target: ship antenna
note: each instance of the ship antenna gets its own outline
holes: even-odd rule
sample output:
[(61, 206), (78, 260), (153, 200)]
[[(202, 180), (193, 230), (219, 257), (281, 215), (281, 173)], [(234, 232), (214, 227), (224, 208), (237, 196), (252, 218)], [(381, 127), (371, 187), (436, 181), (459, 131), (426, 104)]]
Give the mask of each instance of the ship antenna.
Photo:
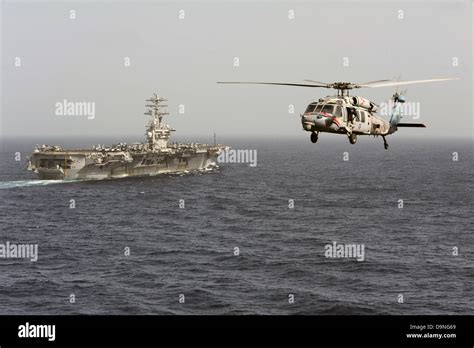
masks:
[(145, 105), (149, 110), (144, 114), (152, 116), (153, 120), (158, 120), (158, 125), (160, 125), (162, 121), (163, 116), (168, 115), (170, 114), (161, 110), (169, 105), (162, 104), (162, 103), (167, 101), (168, 100), (163, 98), (159, 97), (155, 92), (151, 98), (146, 100), (149, 103)]

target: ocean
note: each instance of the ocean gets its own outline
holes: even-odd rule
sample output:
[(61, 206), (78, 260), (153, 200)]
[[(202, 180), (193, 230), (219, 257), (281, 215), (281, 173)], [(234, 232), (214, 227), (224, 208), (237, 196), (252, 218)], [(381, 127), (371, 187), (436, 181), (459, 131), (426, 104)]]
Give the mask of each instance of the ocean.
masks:
[[(384, 151), (382, 139), (363, 138), (354, 146), (342, 137), (321, 135), (318, 144), (311, 144), (303, 134), (300, 138), (218, 139), (235, 149), (257, 149), (257, 165), (226, 163), (213, 172), (93, 181), (41, 181), (25, 170), (26, 157), (33, 148), (19, 139), (3, 144), (0, 162), (0, 243), (38, 244), (38, 260), (0, 257), (0, 314), (369, 314), (472, 314), (474, 310), (473, 146), (471, 140), (453, 139), (387, 137), (391, 149)], [(364, 259), (327, 257), (327, 246), (335, 243), (364, 245)], [(21, 152), (21, 161), (15, 161), (16, 151)]]

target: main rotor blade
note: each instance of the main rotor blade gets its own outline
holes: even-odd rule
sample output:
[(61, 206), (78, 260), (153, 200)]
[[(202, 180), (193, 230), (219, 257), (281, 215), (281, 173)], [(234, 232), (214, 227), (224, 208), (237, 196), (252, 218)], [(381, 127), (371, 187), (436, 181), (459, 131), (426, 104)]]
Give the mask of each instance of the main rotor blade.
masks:
[(397, 86), (414, 84), (425, 83), (436, 82), (452, 80), (459, 80), (459, 78), (441, 78), (439, 79), (415, 80), (409, 81), (397, 81), (383, 82), (371, 84), (360, 84), (356, 85), (358, 89), (359, 88), (375, 88), (384, 87)]
[(315, 87), (326, 88), (330, 88), (329, 86), (325, 85), (304, 84), (290, 83), (286, 83), (268, 82), (216, 82), (219, 84), (252, 84), (271, 85), (291, 86), (306, 87)]
[(383, 79), (385, 80), (380, 80), (367, 82), (359, 84), (355, 84), (357, 85), (361, 85), (365, 86), (370, 84), (374, 84), (384, 82), (390, 82), (394, 80), (387, 79)]
[(331, 84), (329, 83), (321, 82), (313, 80), (307, 79), (306, 79), (302, 81), (310, 82), (320, 85), (327, 86)]

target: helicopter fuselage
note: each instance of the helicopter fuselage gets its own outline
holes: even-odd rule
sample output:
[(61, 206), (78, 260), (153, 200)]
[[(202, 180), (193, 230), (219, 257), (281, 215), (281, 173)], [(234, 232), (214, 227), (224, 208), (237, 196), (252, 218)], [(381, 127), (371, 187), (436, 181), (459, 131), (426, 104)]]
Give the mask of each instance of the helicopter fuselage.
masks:
[(301, 118), (303, 129), (310, 132), (320, 132), (337, 133), (351, 135), (351, 134), (362, 135), (379, 135), (384, 136), (390, 134), (390, 123), (376, 115), (377, 106), (372, 102), (364, 98), (356, 96), (329, 96), (309, 104)]

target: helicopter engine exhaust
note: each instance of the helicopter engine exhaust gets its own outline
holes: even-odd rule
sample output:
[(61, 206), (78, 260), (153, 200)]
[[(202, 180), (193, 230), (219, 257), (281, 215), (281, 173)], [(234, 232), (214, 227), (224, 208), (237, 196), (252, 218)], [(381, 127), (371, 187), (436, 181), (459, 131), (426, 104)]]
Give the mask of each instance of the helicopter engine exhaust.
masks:
[(375, 112), (377, 108), (377, 106), (372, 102), (367, 99), (357, 96), (353, 96), (355, 97), (352, 97), (351, 101), (354, 106), (358, 106), (366, 109), (370, 111)]

